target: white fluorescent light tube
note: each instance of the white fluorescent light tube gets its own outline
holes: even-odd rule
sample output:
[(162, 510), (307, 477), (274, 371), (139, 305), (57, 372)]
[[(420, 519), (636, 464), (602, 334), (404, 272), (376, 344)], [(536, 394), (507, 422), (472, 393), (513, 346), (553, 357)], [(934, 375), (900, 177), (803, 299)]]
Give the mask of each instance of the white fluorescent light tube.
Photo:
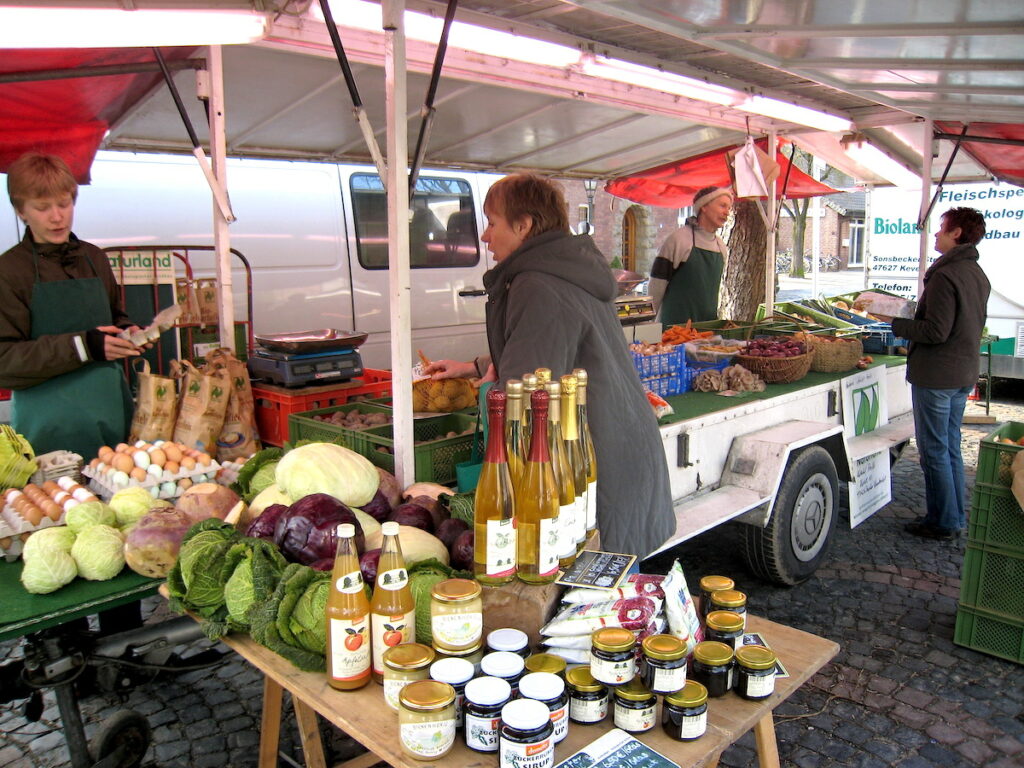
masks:
[(852, 142), (846, 145), (844, 151), (850, 159), (900, 188), (920, 190), (922, 185), (921, 177), (912, 172), (867, 141), (861, 142)]
[(725, 106), (733, 104), (740, 95), (738, 91), (728, 88), (707, 83), (680, 75), (661, 71), (654, 68), (605, 57), (598, 56), (584, 59), (581, 68), (584, 74), (673, 94), (698, 101)]
[(267, 16), (249, 11), (177, 10), (133, 10), (109, 9), (0, 7), (0, 48), (60, 48), (139, 47), (227, 44), (249, 43), (264, 37), (267, 25)]
[(737, 109), (744, 111), (815, 128), (825, 131), (848, 131), (853, 127), (849, 120), (808, 108), (767, 97), (754, 95), (735, 105)]

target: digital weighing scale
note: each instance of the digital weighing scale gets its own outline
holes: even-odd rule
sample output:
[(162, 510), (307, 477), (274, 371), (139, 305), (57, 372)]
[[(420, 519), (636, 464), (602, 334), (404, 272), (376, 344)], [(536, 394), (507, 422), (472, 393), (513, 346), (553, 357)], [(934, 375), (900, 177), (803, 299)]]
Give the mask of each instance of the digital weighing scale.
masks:
[(366, 334), (357, 334), (329, 329), (270, 336), (257, 336), (256, 340), (260, 345), (248, 359), (247, 365), (251, 377), (287, 387), (299, 387), (307, 385), (348, 381), (363, 374), (363, 365), (356, 348), (366, 339)]

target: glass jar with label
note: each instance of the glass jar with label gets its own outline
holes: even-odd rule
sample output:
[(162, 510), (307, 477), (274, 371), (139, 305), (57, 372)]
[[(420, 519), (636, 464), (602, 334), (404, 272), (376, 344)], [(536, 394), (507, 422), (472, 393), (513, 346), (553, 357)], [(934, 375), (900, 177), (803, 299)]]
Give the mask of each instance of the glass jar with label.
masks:
[(721, 610), (723, 611), (712, 611), (707, 615), (705, 628), (704, 639), (722, 642), (736, 650), (742, 645), (744, 633), (744, 618), (735, 612)]
[(481, 661), (481, 672), (485, 675), (498, 677), (507, 681), (511, 685), (513, 699), (517, 697), (519, 682), (523, 675), (525, 667), (524, 659), (515, 653), (500, 651), (486, 654)]
[(454, 744), (455, 736), (455, 692), (451, 685), (431, 680), (423, 680), (410, 683), (402, 689), (399, 695), (399, 734), (402, 751), (414, 759), (426, 761), (436, 760), (448, 754)]
[(435, 681), (446, 683), (452, 686), (455, 692), (455, 709), (456, 727), (461, 728), (463, 724), (463, 706), (465, 685), (474, 677), (474, 669), (472, 664), (466, 660), (449, 658), (436, 661), (429, 667), (430, 678)]
[(601, 722), (607, 717), (608, 709), (608, 689), (601, 683), (594, 679), (589, 668), (585, 666), (578, 666), (567, 671), (566, 680), (569, 693), (569, 717), (573, 722), (587, 725)]
[(777, 656), (773, 651), (764, 646), (758, 645), (744, 645), (735, 652), (737, 670), (736, 691), (742, 697), (749, 700), (762, 700), (774, 694)]
[(631, 630), (612, 627), (595, 630), (592, 635), (592, 645), (590, 657), (590, 669), (594, 679), (611, 686), (622, 685), (632, 680), (636, 674), (635, 653), (636, 638)]
[(550, 720), (548, 708), (540, 702), (530, 699), (517, 699), (506, 704), (502, 709), (499, 742), (499, 768), (519, 768), (527, 764), (532, 768), (552, 768), (554, 761), (553, 726)]
[(706, 733), (707, 721), (707, 705), (708, 691), (702, 684), (692, 680), (687, 682), (682, 690), (665, 696), (663, 702), (662, 721), (663, 729), (670, 738), (679, 741), (692, 741)]
[(654, 727), (656, 719), (657, 698), (637, 677), (628, 683), (619, 687), (614, 690), (614, 726), (630, 733), (639, 733), (647, 731)]
[(525, 669), (527, 673), (531, 673), (542, 672), (554, 674), (564, 677), (566, 666), (566, 660), (553, 654), (543, 653), (535, 653), (525, 659)]
[(383, 681), (385, 700), (392, 709), (399, 710), (399, 693), (409, 683), (429, 678), (429, 668), (435, 659), (435, 653), (430, 647), (416, 643), (405, 643), (389, 648), (383, 655), (384, 673)]
[(733, 648), (723, 643), (715, 641), (704, 641), (697, 644), (693, 653), (693, 657), (691, 674), (692, 678), (703, 685), (707, 690), (709, 697), (716, 698), (724, 695), (733, 687)]
[(512, 628), (502, 628), (491, 631), (487, 636), (486, 646), (489, 652), (505, 651), (515, 653), (526, 659), (531, 653), (529, 647), (529, 639), (527, 634), (518, 629)]
[(742, 592), (732, 589), (727, 590), (718, 590), (712, 593), (709, 613), (713, 611), (730, 611), (740, 616), (744, 621), (744, 629), (745, 631), (746, 611), (746, 595)]
[(686, 682), (686, 642), (672, 635), (659, 634), (646, 637), (641, 643), (642, 653), (640, 672), (643, 683), (655, 694), (666, 694), (680, 690)]
[(730, 590), (735, 588), (735, 583), (732, 578), (716, 575), (707, 575), (702, 577), (699, 584), (701, 601), (700, 602), (700, 615), (703, 620), (711, 610), (711, 595), (714, 591), (725, 590)]
[(466, 685), (464, 707), (464, 735), (467, 746), (472, 750), (485, 753), (497, 753), (499, 748), (498, 743), (502, 708), (511, 699), (511, 688), (507, 682), (501, 679), (487, 676), (473, 679)]
[(434, 648), (437, 659), (450, 658), (457, 658), (469, 661), (474, 667), (474, 674), (479, 676), (481, 660), (484, 654), (482, 645), (477, 645), (463, 651), (446, 651), (438, 648)]
[(566, 736), (568, 731), (568, 698), (565, 687), (565, 681), (560, 677), (554, 674), (545, 672), (536, 672), (524, 675), (520, 682), (520, 697), (540, 701), (548, 707), (553, 727), (553, 739), (556, 744), (563, 740)]
[(436, 584), (431, 591), (431, 631), (435, 648), (446, 651), (462, 651), (480, 645), (482, 638), (483, 619), (481, 593), (481, 586), (476, 580), (464, 579), (447, 579)]

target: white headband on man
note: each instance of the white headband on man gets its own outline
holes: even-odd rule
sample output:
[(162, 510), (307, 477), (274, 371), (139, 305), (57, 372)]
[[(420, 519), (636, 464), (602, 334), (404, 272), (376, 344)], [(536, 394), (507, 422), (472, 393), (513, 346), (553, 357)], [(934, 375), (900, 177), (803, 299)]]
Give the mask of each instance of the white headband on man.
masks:
[(717, 198), (723, 195), (729, 196), (730, 200), (734, 199), (734, 194), (730, 188), (727, 187), (723, 188), (717, 188), (694, 200), (693, 205), (694, 215), (699, 214), (700, 209)]

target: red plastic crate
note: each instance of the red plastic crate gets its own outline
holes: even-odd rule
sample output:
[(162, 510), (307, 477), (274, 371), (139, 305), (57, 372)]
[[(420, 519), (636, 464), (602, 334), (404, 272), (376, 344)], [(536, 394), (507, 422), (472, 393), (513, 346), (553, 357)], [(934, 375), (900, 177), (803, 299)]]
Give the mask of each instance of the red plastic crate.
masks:
[(5, 389), (0, 389), (0, 401), (10, 400), (12, 395), (12, 391)]
[(282, 446), (288, 439), (288, 418), (290, 414), (341, 405), (361, 396), (379, 397), (391, 394), (391, 370), (364, 369), (363, 376), (337, 386), (321, 385), (292, 389), (270, 384), (254, 383), (252, 387), (255, 404), (256, 421), (261, 440), (268, 444)]

